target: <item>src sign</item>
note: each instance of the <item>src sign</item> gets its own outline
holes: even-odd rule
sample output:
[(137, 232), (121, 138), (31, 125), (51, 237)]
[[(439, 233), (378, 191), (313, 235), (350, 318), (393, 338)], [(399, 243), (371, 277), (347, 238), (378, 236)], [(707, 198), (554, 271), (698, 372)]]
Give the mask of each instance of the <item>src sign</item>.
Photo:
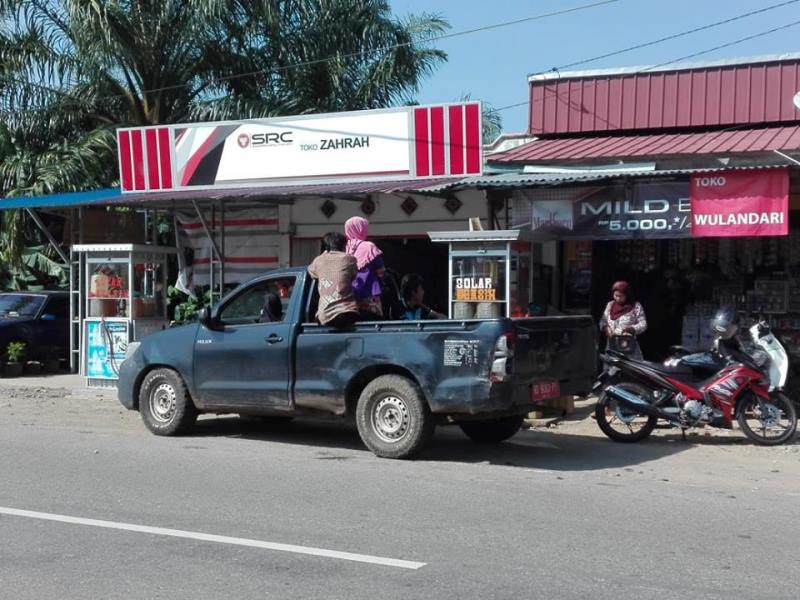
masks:
[(242, 148), (250, 147), (255, 148), (264, 147), (272, 145), (285, 145), (293, 143), (292, 135), (293, 131), (286, 131), (282, 132), (258, 133), (251, 135), (242, 132), (237, 138), (238, 145)]
[(195, 123), (118, 129), (117, 136), (121, 188), (123, 192), (162, 191), (167, 190), (284, 185), (297, 182), (334, 183), (350, 180), (364, 181), (411, 180), (433, 177), (459, 177), (482, 174), (481, 103), (466, 102), (444, 105), (403, 107), (386, 109), (206, 123)]

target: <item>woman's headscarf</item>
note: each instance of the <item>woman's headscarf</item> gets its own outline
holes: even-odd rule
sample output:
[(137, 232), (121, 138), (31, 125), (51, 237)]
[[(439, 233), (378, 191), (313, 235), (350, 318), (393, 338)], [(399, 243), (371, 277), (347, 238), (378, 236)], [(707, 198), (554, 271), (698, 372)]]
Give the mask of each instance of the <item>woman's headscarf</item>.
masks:
[(362, 217), (355, 216), (347, 220), (345, 224), (345, 234), (348, 240), (347, 243), (346, 252), (356, 258), (357, 264), (359, 271), (369, 264), (382, 253), (374, 243), (367, 241), (369, 225), (368, 220)]
[(630, 284), (625, 281), (617, 281), (612, 287), (612, 295), (616, 292), (622, 292), (625, 296), (625, 304), (621, 305), (613, 300), (610, 311), (611, 318), (615, 320), (633, 310), (635, 304)]

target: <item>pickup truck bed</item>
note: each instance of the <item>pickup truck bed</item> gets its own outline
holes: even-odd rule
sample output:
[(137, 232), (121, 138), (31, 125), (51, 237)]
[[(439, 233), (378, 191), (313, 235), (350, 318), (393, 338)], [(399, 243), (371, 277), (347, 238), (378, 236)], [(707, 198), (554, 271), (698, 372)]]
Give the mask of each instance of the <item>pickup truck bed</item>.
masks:
[[(133, 345), (120, 370), (119, 399), (126, 408), (140, 411), (147, 427), (156, 434), (171, 435), (188, 430), (199, 412), (291, 417), (310, 413), (354, 417), (364, 443), (379, 456), (405, 458), (418, 454), (439, 424), (458, 423), (475, 441), (503, 441), (520, 428), (524, 414), (534, 408), (538, 389), (554, 395), (588, 393), (596, 368), (595, 327), (590, 317), (563, 317), (520, 319), (358, 323), (351, 329), (339, 330), (314, 323), (315, 285), (302, 269), (294, 269), (268, 273), (234, 290), (197, 323), (154, 334)], [(280, 289), (286, 301), (282, 322), (262, 323), (256, 307), (265, 293)]]

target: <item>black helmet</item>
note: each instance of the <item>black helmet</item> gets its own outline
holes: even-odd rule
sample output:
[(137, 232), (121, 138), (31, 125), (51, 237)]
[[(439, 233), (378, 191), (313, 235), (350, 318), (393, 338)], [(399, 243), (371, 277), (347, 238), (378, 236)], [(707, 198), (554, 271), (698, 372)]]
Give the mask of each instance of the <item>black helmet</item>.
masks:
[(731, 339), (736, 333), (738, 329), (737, 316), (735, 310), (729, 307), (725, 307), (718, 310), (711, 322), (711, 330), (715, 335), (724, 340)]

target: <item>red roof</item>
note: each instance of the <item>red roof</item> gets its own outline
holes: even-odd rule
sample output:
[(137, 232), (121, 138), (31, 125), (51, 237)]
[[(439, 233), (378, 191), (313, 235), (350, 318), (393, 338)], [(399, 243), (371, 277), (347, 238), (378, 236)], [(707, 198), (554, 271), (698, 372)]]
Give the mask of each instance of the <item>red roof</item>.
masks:
[(800, 116), (792, 101), (800, 86), (800, 59), (794, 54), (783, 57), (774, 57), (735, 64), (711, 64), (690, 68), (636, 69), (607, 74), (602, 71), (575, 73), (551, 73), (532, 77), (530, 81), (530, 133), (534, 135), (602, 132), (676, 128), (702, 128), (731, 125), (796, 124)]
[(775, 150), (787, 151), (800, 149), (800, 126), (739, 129), (699, 133), (668, 133), (645, 135), (625, 135), (547, 139), (536, 140), (503, 153), (494, 154), (487, 157), (490, 162), (515, 162), (558, 161), (606, 158), (657, 157), (661, 156), (719, 154), (751, 152), (763, 152)]

